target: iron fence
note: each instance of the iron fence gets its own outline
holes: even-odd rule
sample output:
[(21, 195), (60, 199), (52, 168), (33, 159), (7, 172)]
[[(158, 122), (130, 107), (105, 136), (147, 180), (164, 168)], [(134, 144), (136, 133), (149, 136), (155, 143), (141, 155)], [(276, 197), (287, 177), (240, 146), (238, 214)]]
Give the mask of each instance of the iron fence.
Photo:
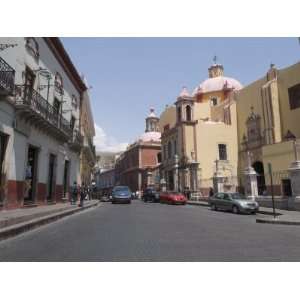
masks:
[(64, 132), (68, 136), (72, 136), (72, 129), (70, 128), (70, 124), (62, 115), (58, 113), (54, 107), (35, 90), (31, 87), (26, 85), (16, 85), (16, 98), (15, 102), (17, 106), (24, 106), (30, 109), (39, 115), (57, 128)]
[(15, 72), (15, 70), (8, 64), (7, 64), (5, 60), (0, 57), (0, 90), (3, 90), (8, 94), (12, 95), (14, 90)]

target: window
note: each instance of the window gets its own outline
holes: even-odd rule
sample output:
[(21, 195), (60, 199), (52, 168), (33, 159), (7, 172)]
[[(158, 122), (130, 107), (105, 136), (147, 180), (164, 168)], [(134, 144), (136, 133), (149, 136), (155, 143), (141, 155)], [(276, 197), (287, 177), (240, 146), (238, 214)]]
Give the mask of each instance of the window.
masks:
[(37, 60), (39, 57), (39, 46), (35, 38), (31, 37), (28, 37), (27, 36), (26, 41), (25, 45), (27, 49), (28, 49), (32, 56), (34, 56)]
[(219, 160), (227, 160), (227, 148), (225, 144), (220, 144), (218, 145), (219, 155)]
[(218, 103), (218, 99), (216, 97), (212, 97), (210, 101), (211, 102), (211, 106), (216, 106)]
[(60, 112), (60, 105), (61, 105), (60, 101), (56, 98), (55, 97), (53, 104), (54, 112), (55, 114), (59, 114)]
[(290, 108), (291, 110), (296, 109), (300, 107), (300, 84), (298, 84), (288, 89), (289, 99)]
[(54, 83), (55, 87), (55, 91), (59, 93), (61, 95), (63, 95), (63, 83), (62, 76), (57, 72), (55, 76), (55, 81)]
[(186, 121), (191, 121), (192, 118), (191, 113), (191, 108), (188, 104), (186, 107)]
[(72, 95), (72, 106), (76, 109), (78, 105), (77, 99), (75, 95)]
[(181, 107), (177, 107), (177, 122), (180, 122), (182, 118), (181, 109)]
[(74, 116), (72, 116), (71, 119), (70, 123), (70, 127), (73, 131), (74, 130), (75, 124), (75, 120), (76, 120)]
[(160, 163), (161, 163), (162, 159), (161, 160), (161, 155), (160, 151), (157, 155), (157, 162)]

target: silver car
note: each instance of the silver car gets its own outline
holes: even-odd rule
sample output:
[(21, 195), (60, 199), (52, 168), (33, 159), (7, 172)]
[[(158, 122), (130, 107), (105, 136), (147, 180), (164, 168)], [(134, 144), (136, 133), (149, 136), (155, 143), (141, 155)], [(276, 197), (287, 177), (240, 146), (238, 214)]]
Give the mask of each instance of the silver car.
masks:
[(255, 214), (259, 210), (259, 206), (257, 202), (246, 198), (245, 196), (239, 193), (216, 193), (215, 195), (210, 198), (210, 205), (212, 210), (216, 210), (220, 209), (222, 210), (231, 211), (236, 214), (241, 213), (251, 213)]

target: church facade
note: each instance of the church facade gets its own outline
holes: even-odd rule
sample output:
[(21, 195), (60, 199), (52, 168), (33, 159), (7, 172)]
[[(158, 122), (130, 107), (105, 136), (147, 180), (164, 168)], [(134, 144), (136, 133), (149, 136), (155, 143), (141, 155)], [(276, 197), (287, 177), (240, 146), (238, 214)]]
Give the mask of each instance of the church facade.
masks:
[(235, 93), (243, 87), (237, 80), (224, 76), (224, 70), (222, 65), (214, 63), (208, 70), (209, 74), (209, 78), (205, 80), (197, 86), (190, 95), (189, 91), (184, 87), (173, 106), (167, 107), (160, 117), (160, 126), (162, 133), (162, 173), (167, 185), (167, 189), (172, 190), (199, 192), (204, 196), (208, 195), (211, 189), (217, 189), (217, 185), (222, 185), (222, 190), (227, 191), (235, 191), (238, 185), (237, 172), (238, 149), (237, 146), (237, 129)]

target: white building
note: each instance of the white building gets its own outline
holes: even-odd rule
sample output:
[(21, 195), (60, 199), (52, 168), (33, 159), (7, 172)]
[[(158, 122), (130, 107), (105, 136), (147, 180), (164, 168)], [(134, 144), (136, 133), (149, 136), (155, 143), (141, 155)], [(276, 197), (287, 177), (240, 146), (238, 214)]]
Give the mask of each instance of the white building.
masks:
[(82, 94), (87, 89), (64, 48), (59, 38), (0, 38), (0, 167), (1, 172), (0, 207), (7, 209), (20, 207), (28, 205), (39, 205), (67, 200), (69, 188), (76, 180), (80, 185), (80, 162), (79, 157), (83, 139), (80, 133), (80, 111)]

